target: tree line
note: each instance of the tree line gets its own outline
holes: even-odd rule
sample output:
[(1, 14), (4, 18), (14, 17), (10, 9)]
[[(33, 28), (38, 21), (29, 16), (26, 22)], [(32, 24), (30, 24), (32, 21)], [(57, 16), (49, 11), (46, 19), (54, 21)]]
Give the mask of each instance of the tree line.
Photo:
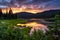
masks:
[(13, 14), (13, 12), (11, 8), (10, 8), (9, 12), (3, 13), (1, 8), (0, 10), (0, 19), (16, 19), (17, 18), (17, 14)]

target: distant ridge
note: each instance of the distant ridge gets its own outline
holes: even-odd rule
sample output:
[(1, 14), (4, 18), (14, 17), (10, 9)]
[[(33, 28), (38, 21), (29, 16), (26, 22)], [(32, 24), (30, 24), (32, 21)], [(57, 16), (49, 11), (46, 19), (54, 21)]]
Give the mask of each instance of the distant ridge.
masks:
[(60, 14), (60, 10), (47, 10), (49, 11), (45, 11), (41, 13), (41, 12), (35, 14), (27, 12), (23, 12), (17, 13), (18, 18), (49, 18), (53, 17), (57, 14)]
[(47, 10), (49, 11), (45, 11), (41, 13), (37, 13), (37, 15), (36, 13), (37, 17), (46, 18), (54, 17), (56, 14), (60, 14), (60, 10)]

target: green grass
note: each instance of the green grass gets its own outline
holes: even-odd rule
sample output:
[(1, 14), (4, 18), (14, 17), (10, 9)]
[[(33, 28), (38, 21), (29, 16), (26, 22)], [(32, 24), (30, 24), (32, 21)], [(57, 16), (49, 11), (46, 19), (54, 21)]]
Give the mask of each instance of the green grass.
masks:
[(26, 20), (18, 19), (12, 19), (10, 20), (0, 20), (0, 26), (14, 26), (18, 23), (22, 23), (27, 22)]

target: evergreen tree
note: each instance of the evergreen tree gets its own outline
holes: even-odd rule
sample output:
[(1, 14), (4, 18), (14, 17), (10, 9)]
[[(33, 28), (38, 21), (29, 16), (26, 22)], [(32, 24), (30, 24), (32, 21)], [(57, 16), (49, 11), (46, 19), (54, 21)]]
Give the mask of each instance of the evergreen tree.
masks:
[(13, 12), (11, 8), (10, 7), (9, 14), (12, 15), (13, 13)]
[(0, 9), (0, 17), (2, 20), (3, 16), (2, 9)]
[(13, 16), (13, 12), (11, 8), (10, 7), (9, 14), (9, 15), (10, 20)]

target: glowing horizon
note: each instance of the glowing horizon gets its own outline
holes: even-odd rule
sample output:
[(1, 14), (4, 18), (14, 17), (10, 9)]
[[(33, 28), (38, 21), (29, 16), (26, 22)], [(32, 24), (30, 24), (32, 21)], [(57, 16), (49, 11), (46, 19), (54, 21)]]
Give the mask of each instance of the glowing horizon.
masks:
[[(36, 8), (31, 7), (33, 8), (28, 8), (23, 6), (21, 7), (11, 7), (13, 13), (23, 12), (27, 12), (35, 14), (39, 12), (43, 12), (45, 10), (43, 10)], [(2, 12), (4, 13), (9, 12), (10, 8), (2, 8)]]

